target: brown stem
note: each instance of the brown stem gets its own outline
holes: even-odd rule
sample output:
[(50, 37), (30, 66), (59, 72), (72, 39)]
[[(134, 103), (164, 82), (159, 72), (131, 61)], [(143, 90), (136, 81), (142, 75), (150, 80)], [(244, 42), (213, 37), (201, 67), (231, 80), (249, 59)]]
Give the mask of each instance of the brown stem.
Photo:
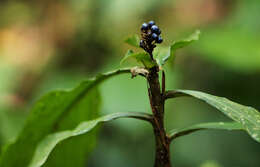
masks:
[(149, 86), (148, 90), (151, 107), (153, 114), (154, 123), (153, 126), (156, 144), (156, 150), (154, 167), (171, 167), (170, 158), (170, 152), (169, 148), (170, 144), (170, 139), (167, 137), (166, 132), (164, 126), (164, 96), (161, 92), (161, 91), (158, 72), (159, 70), (158, 66), (156, 66), (150, 69), (149, 70), (149, 74), (147, 77), (148, 82)]

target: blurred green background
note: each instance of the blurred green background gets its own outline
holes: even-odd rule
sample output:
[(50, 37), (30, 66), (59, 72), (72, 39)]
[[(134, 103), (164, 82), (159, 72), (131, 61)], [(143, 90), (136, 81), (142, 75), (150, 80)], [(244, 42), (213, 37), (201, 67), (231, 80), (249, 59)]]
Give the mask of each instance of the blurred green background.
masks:
[[(247, 1), (241, 0), (127, 0), (37, 0), (0, 0), (0, 150), (4, 144), (13, 141), (21, 129), (32, 105), (40, 96), (51, 90), (59, 88), (71, 88), (84, 78), (119, 67), (119, 63), (129, 46), (123, 43), (124, 39), (128, 36), (139, 32), (140, 25), (145, 21), (154, 20), (162, 30), (162, 35), (166, 44), (186, 36), (196, 29), (202, 30), (201, 39), (187, 48), (178, 51), (176, 62), (166, 68), (167, 89), (178, 88), (199, 90), (220, 96), (224, 96), (239, 103), (252, 106), (260, 111), (260, 24), (259, 20), (260, 10), (260, 0), (254, 0)], [(176, 140), (171, 147), (173, 165), (180, 167), (260, 167), (260, 145), (243, 132), (211, 131), (202, 131)], [(97, 167), (106, 166), (141, 167), (153, 165), (154, 153), (154, 140), (151, 126), (140, 121), (123, 119), (107, 124), (100, 130), (96, 148), (88, 159), (86, 166)], [(99, 86), (102, 91), (103, 101), (102, 114), (129, 111), (141, 111), (150, 112), (145, 81), (141, 78), (131, 79), (129, 75), (124, 75), (108, 80)], [(188, 98), (182, 98), (168, 101), (166, 108), (167, 129), (186, 126), (194, 123), (212, 121), (227, 120), (220, 112), (199, 101)]]

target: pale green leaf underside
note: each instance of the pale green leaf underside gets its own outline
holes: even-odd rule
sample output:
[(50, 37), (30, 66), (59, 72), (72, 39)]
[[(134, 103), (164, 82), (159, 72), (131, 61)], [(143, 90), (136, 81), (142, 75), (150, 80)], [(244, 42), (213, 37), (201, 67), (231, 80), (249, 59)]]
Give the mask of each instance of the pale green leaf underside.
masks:
[(125, 42), (130, 45), (135, 47), (139, 48), (139, 44), (140, 40), (139, 36), (136, 34), (134, 35), (133, 35), (125, 39)]
[(43, 165), (46, 161), (51, 152), (55, 147), (59, 143), (69, 138), (70, 138), (84, 134), (88, 132), (93, 129), (96, 125), (100, 123), (109, 121), (120, 118), (135, 118), (150, 121), (152, 117), (148, 114), (144, 113), (133, 112), (131, 113), (127, 112), (123, 112), (121, 113), (116, 113), (104, 116), (97, 119), (80, 123), (74, 130), (70, 130), (59, 132), (52, 134), (51, 134), (46, 137), (39, 143), (37, 147), (33, 158), (29, 166), (30, 167), (39, 167)]
[[(62, 127), (61, 124), (67, 116), (81, 105), (78, 103), (85, 103), (83, 99), (88, 98), (89, 93), (95, 89), (92, 89), (97, 87), (95, 86), (104, 80), (109, 78), (115, 75), (123, 73), (130, 73), (130, 69), (121, 69), (123, 70), (118, 70), (97, 76), (97, 77), (85, 81), (75, 88), (71, 90), (65, 91), (54, 91), (44, 96), (39, 100), (35, 104), (32, 109), (28, 118), (25, 126), (18, 137), (15, 142), (6, 147), (2, 152), (0, 159), (0, 167), (7, 167), (28, 166), (29, 161), (30, 162), (38, 142), (51, 133), (56, 132), (60, 130), (66, 130), (76, 126), (80, 122), (75, 122), (68, 126)], [(93, 119), (93, 117), (89, 117), (85, 120)], [(96, 95), (95, 97), (89, 99), (95, 100)]]
[(121, 65), (130, 59), (132, 59), (138, 62), (138, 63), (142, 63), (146, 68), (150, 68), (156, 65), (156, 63), (152, 61), (148, 53), (144, 52), (135, 53), (131, 50), (128, 50), (126, 54), (123, 59), (122, 59), (120, 63)]
[(169, 47), (165, 47), (164, 49), (158, 51), (156, 59), (160, 66), (163, 66), (166, 62), (166, 61), (170, 59), (174, 59), (175, 58), (175, 54), (176, 50), (184, 47), (199, 39), (200, 32), (201, 31), (197, 30), (187, 38), (178, 41), (174, 41)]
[(242, 105), (231, 101), (226, 98), (214, 96), (209, 94), (197, 91), (185, 90), (176, 90), (175, 93), (180, 95), (176, 95), (178, 96), (183, 96), (180, 94), (191, 96), (199, 99), (206, 102), (207, 103), (216, 108), (230, 118), (235, 121), (240, 123), (244, 128), (251, 136), (254, 139), (259, 142), (260, 142), (260, 112), (255, 109), (251, 107)]
[(170, 57), (171, 52), (170, 51), (170, 46), (167, 47), (163, 46), (157, 46), (154, 51), (153, 56), (154, 54), (155, 59), (157, 62), (159, 66), (163, 66), (166, 62), (166, 60), (167, 62), (166, 57)]
[(171, 130), (169, 133), (170, 138), (173, 139), (174, 139), (181, 136), (186, 135), (199, 130), (245, 130), (241, 124), (237, 122), (209, 122), (211, 123), (206, 123), (196, 124), (185, 128), (175, 129)]

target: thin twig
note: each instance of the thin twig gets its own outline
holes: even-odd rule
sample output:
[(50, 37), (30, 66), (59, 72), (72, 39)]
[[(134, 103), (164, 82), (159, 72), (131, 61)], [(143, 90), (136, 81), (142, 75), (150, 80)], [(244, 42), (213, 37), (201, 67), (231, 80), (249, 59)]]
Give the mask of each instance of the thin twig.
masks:
[(189, 95), (179, 92), (172, 90), (170, 91), (166, 91), (164, 95), (164, 98), (165, 100), (170, 98), (174, 98), (186, 96), (190, 96)]
[(162, 74), (162, 95), (166, 94), (165, 93), (165, 73), (163, 69)]
[(187, 135), (192, 133), (203, 129), (204, 128), (200, 128), (196, 129), (192, 129), (184, 131), (183, 131), (176, 133), (170, 134), (168, 135), (170, 140), (171, 141), (172, 141), (177, 138), (183, 136)]

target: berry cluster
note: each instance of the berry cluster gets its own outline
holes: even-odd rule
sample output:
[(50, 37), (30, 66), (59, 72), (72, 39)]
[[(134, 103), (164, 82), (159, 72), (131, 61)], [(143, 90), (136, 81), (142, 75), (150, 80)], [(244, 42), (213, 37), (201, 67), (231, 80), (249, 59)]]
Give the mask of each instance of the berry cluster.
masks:
[(154, 21), (149, 21), (147, 25), (147, 23), (143, 23), (141, 27), (141, 36), (142, 38), (140, 42), (140, 47), (142, 48), (151, 55), (153, 50), (156, 46), (155, 43), (157, 43), (159, 44), (163, 42), (163, 40), (161, 36), (160, 37), (161, 31), (155, 23)]

